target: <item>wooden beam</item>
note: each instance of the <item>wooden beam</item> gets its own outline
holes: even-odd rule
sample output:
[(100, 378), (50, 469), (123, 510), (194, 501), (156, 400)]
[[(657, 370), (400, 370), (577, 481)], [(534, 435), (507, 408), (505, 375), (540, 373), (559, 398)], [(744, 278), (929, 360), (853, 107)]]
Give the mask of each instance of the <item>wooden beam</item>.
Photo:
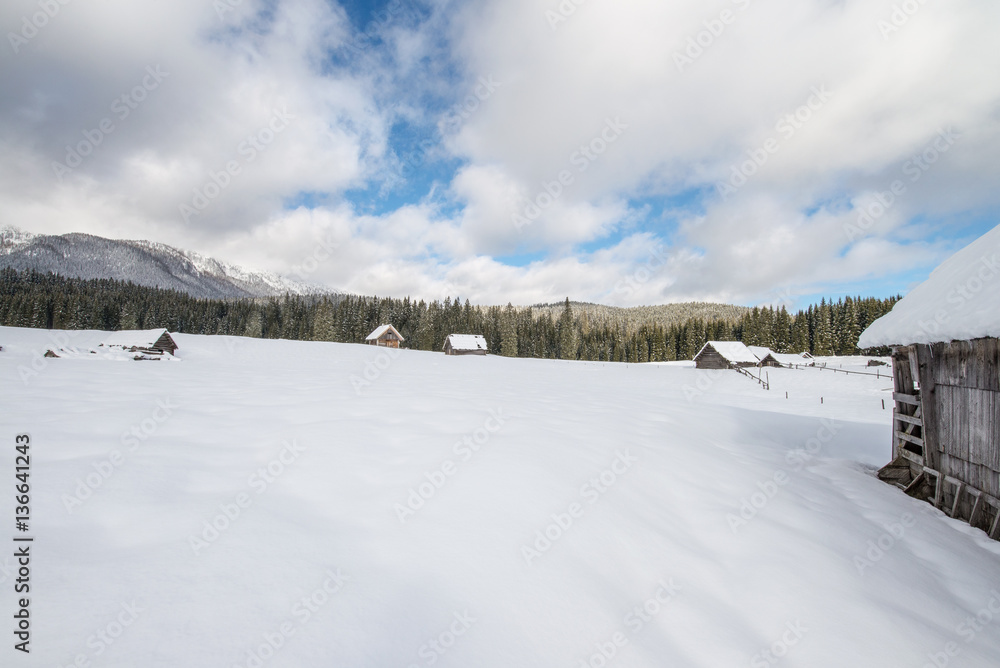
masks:
[(988, 535), (995, 540), (1000, 540), (1000, 508), (996, 508), (996, 515), (994, 519), (993, 523)]
[(921, 484), (926, 476), (924, 472), (921, 472), (912, 482), (903, 490), (906, 495), (913, 490)]
[(950, 517), (955, 518), (959, 507), (962, 492), (965, 485), (962, 481), (958, 481), (955, 491), (955, 496), (951, 511), (949, 514)]
[(936, 384), (935, 373), (936, 365), (940, 364), (940, 360), (934, 358), (932, 348), (927, 345), (915, 345), (913, 348), (915, 361), (917, 361), (920, 386), (922, 417), (923, 423), (921, 437), (925, 444), (924, 449), (925, 458), (933, 468), (942, 469), (940, 453), (948, 449), (942, 445), (940, 435), (940, 419), (949, 417), (939, 415), (938, 405), (940, 399)]
[(969, 520), (969, 524), (974, 527), (978, 519), (983, 507), (984, 496), (980, 491), (973, 488), (969, 488), (969, 493), (974, 493), (976, 497), (976, 501), (973, 507)]
[(924, 471), (927, 474), (935, 476), (936, 480), (934, 498), (933, 504), (936, 508), (940, 508), (943, 491), (944, 476), (939, 472), (925, 466)]
[(908, 404), (914, 406), (920, 406), (921, 404), (920, 398), (914, 395), (899, 393), (894, 391), (893, 398), (896, 402), (901, 403)]
[(916, 454), (902, 448), (900, 448), (899, 451), (901, 457), (922, 467), (925, 465), (924, 461), (922, 456)]
[(923, 447), (924, 441), (920, 438), (911, 435), (902, 431), (897, 430), (896, 433), (897, 437), (903, 440), (911, 443), (918, 446)]
[(896, 419), (902, 422), (916, 426), (923, 427), (923, 422), (922, 418), (918, 417), (914, 417), (900, 413), (896, 413), (895, 418)]

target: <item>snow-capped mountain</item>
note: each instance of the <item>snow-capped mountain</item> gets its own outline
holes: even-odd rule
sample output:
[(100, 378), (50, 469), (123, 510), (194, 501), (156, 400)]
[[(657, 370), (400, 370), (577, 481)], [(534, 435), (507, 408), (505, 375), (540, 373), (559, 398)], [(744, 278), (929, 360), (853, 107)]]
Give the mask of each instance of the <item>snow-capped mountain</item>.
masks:
[(0, 267), (11, 267), (18, 270), (27, 269), (86, 279), (108, 278), (132, 282), (139, 285), (178, 290), (199, 298), (231, 298), (276, 296), (288, 293), (297, 295), (329, 293), (333, 290), (264, 272), (256, 272), (193, 252), (154, 242), (139, 240), (113, 240), (86, 234), (76, 233), (54, 236), (33, 234), (13, 227), (0, 227)]

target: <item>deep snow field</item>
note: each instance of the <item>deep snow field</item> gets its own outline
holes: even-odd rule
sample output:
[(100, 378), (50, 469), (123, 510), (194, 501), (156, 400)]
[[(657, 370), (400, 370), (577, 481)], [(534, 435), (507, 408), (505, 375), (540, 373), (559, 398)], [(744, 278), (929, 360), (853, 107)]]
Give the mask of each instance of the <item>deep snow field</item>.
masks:
[[(637, 365), (468, 357), (350, 345), (177, 335), (179, 363), (40, 358), (57, 333), (0, 327), (0, 506), (9, 542), (14, 532), (14, 437), (31, 433), (32, 654), (13, 651), (13, 547), (0, 552), (3, 630), (2, 666), (394, 668), (437, 666), (460, 668), (701, 667), (1000, 666), (1000, 543), (875, 479), (874, 471), (890, 459), (891, 380), (822, 371), (769, 369), (770, 392), (737, 373), (698, 371), (688, 363)], [(106, 334), (86, 331), (69, 340), (73, 346), (95, 346)], [(830, 360), (861, 371), (863, 359)]]

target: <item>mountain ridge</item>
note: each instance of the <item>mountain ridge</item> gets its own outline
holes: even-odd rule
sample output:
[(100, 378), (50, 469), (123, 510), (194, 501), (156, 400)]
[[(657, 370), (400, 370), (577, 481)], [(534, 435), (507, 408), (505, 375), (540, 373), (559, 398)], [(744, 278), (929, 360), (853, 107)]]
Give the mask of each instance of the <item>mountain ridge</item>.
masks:
[(83, 233), (56, 235), (34, 234), (9, 225), (0, 227), (0, 267), (48, 272), (72, 278), (93, 279), (111, 278), (149, 287), (178, 290), (194, 297), (216, 299), (268, 297), (285, 295), (336, 294), (336, 290), (308, 284), (272, 273), (255, 271), (195, 252), (148, 240), (116, 240)]

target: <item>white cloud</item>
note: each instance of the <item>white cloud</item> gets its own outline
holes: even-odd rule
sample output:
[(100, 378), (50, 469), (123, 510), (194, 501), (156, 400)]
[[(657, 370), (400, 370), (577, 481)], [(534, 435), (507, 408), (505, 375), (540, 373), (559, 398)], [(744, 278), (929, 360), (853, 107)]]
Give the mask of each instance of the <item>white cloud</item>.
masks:
[[(566, 297), (626, 304), (692, 299), (761, 300), (784, 285), (819, 291), (924, 270), (948, 251), (951, 221), (998, 211), (1000, 62), (993, 35), (1000, 7), (982, 2), (925, 3), (903, 23), (891, 0), (843, 1), (586, 2), (553, 26), (554, 0), (440, 0), (421, 6), (399, 3), (361, 27), (372, 33), (359, 36), (341, 7), (320, 0), (245, 1), (222, 17), (206, 2), (140, 3), (111, 0), (99, 4), (71, 3), (0, 63), (6, 93), (0, 101), (0, 222), (42, 232), (76, 231), (161, 241), (281, 273), (299, 272), (322, 239), (336, 238), (337, 250), (308, 274), (313, 280), (356, 292), (437, 297), (449, 290), (488, 303), (547, 301)], [(437, 170), (444, 156), (462, 161), (453, 174), (434, 172), (435, 192), (412, 194), (373, 216), (403, 189), (391, 140), (394, 124), (403, 119), (415, 128), (441, 126), (445, 134), (416, 169)], [(907, 192), (854, 245), (845, 230), (873, 196), (903, 179)], [(703, 206), (659, 213), (644, 206), (643, 198), (681, 195), (697, 187), (710, 193)], [(949, 127), (961, 136), (914, 180), (907, 165)], [(763, 150), (767, 160), (724, 200), (711, 190)], [(51, 165), (89, 137), (102, 138), (77, 168), (58, 179)], [(169, 73), (121, 118), (115, 102), (142, 85), (151, 67)], [(17, 0), (0, 7), (2, 25), (18, 26), (38, 8), (33, 0)], [(375, 192), (367, 206), (351, 207), (345, 194), (356, 187)], [(316, 209), (286, 208), (304, 192), (322, 196)], [(526, 253), (542, 259), (513, 266), (496, 259)], [(654, 273), (645, 268), (651, 247), (664, 259)], [(539, 214), (518, 229), (511, 217), (533, 211)], [(207, 204), (185, 220), (178, 207)], [(93, 134), (106, 117), (115, 125), (111, 133)], [(448, 110), (475, 98), (458, 120)]]

